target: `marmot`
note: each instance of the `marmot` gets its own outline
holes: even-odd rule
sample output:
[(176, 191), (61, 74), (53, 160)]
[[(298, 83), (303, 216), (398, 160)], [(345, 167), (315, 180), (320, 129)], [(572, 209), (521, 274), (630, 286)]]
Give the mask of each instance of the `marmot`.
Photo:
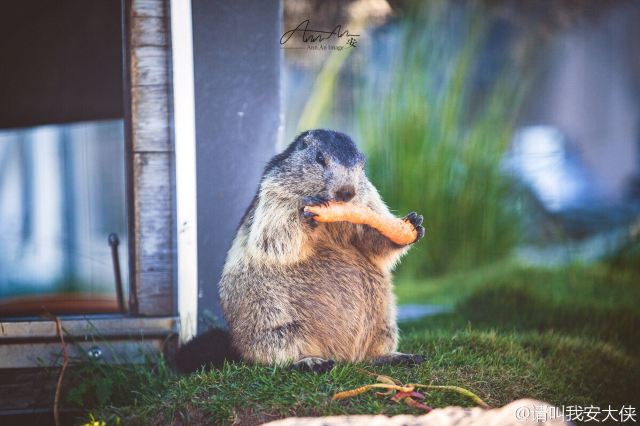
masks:
[[(250, 362), (282, 365), (292, 362), (294, 366), (315, 371), (330, 369), (335, 361), (370, 361), (378, 363), (421, 362), (423, 357), (396, 352), (398, 340), (395, 299), (392, 290), (391, 270), (411, 245), (400, 246), (367, 225), (355, 225), (347, 222), (319, 223), (314, 220), (314, 213), (304, 212), (304, 207), (334, 201), (364, 205), (381, 215), (391, 215), (375, 188), (364, 174), (365, 157), (347, 135), (329, 130), (313, 130), (302, 133), (281, 153), (272, 158), (266, 166), (257, 193), (242, 220), (227, 257), (219, 287), (222, 308), (229, 327), (231, 350), (226, 359), (242, 359)], [(200, 336), (183, 347), (175, 360), (179, 370), (192, 371), (205, 362), (220, 363), (223, 342), (214, 343), (211, 339), (223, 337), (218, 329)], [(418, 241), (423, 235), (422, 216), (411, 213), (404, 218), (414, 226)]]

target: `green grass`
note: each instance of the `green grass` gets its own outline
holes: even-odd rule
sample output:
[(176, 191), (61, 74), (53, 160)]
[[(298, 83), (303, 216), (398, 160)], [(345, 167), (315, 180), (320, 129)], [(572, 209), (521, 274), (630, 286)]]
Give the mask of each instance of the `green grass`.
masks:
[[(640, 280), (635, 279), (636, 271), (611, 267), (607, 265), (573, 266), (561, 269), (547, 269), (526, 267), (511, 263), (501, 263), (472, 272), (423, 281), (401, 282), (396, 289), (400, 301), (429, 300), (433, 303), (455, 305), (455, 313), (443, 317), (439, 327), (447, 327), (451, 330), (470, 322), (475, 329), (487, 330), (496, 329), (521, 332), (553, 330), (574, 337), (587, 336), (615, 344), (632, 352), (640, 350), (637, 328), (640, 324)], [(419, 322), (412, 324), (411, 329), (426, 328), (438, 319), (430, 318), (423, 324)]]
[(546, 298), (555, 303), (566, 303), (582, 305), (604, 306), (616, 309), (621, 307), (632, 308), (640, 302), (640, 279), (633, 281), (640, 271), (631, 269), (633, 265), (613, 267), (607, 264), (583, 265), (577, 264), (562, 268), (550, 268), (525, 266), (511, 260), (491, 264), (469, 271), (428, 279), (418, 280), (401, 277), (397, 279), (396, 292), (399, 303), (411, 303), (416, 300), (426, 303), (444, 304), (453, 305), (464, 300), (483, 289), (499, 287), (509, 287), (513, 289), (524, 289), (534, 292), (536, 296)]
[[(372, 392), (342, 401), (330, 401), (333, 393), (372, 383), (372, 378), (362, 373), (360, 367), (392, 376), (402, 381), (462, 386), (476, 393), (490, 405), (499, 406), (521, 397), (533, 397), (559, 405), (594, 405), (602, 407), (639, 404), (640, 359), (638, 355), (640, 284), (631, 271), (618, 268), (614, 271), (605, 265), (579, 266), (556, 270), (523, 267), (512, 263), (505, 263), (474, 272), (431, 280), (399, 282), (397, 293), (401, 302), (446, 303), (456, 307), (452, 312), (402, 325), (401, 351), (426, 354), (427, 362), (419, 367), (374, 367), (363, 365), (339, 365), (327, 374), (305, 374), (285, 369), (229, 363), (221, 370), (177, 377), (170, 373), (162, 362), (157, 367), (102, 367), (101, 372), (91, 374), (91, 392), (76, 392), (76, 399), (100, 418), (112, 422), (117, 417), (125, 424), (161, 424), (230, 423), (252, 424), (286, 416), (310, 416), (352, 413), (417, 413), (413, 409), (393, 402)], [(436, 407), (451, 405), (472, 406), (469, 400), (452, 393), (435, 391), (427, 394), (427, 404)], [(95, 391), (102, 380), (108, 380), (108, 392), (98, 402)]]

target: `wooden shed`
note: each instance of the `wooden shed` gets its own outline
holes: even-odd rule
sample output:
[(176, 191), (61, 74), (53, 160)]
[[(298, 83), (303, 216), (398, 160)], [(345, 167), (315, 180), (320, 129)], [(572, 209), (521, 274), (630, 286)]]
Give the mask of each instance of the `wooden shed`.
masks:
[(0, 225), (0, 283), (0, 416), (51, 410), (55, 387), (48, 367), (60, 367), (63, 335), (71, 358), (85, 353), (112, 363), (121, 358), (134, 363), (141, 349), (165, 351), (221, 318), (215, 289), (226, 253), (240, 219), (255, 190), (264, 163), (275, 152), (281, 127), (280, 100), (280, 61), (281, 5), (279, 1), (242, 0), (231, 2), (207, 0), (67, 0), (52, 2), (30, 0), (5, 4), (0, 20), (0, 43), (3, 56), (0, 73)]

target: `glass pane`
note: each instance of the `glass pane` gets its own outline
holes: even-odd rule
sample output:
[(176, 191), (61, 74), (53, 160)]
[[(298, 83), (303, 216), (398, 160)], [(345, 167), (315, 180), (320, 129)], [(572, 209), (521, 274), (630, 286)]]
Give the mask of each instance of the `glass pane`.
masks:
[(45, 312), (60, 313), (117, 312), (116, 289), (109, 235), (113, 233), (119, 237), (118, 253), (122, 270), (123, 287), (127, 289), (127, 230), (125, 198), (124, 120), (109, 120), (40, 126), (22, 129), (0, 130), (0, 316), (35, 315)]

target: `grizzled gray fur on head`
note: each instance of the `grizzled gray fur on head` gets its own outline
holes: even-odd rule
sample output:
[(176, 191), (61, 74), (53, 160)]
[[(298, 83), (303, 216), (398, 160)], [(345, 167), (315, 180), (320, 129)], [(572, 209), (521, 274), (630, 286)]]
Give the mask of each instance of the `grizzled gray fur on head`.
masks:
[(352, 167), (359, 163), (363, 164), (365, 160), (364, 154), (358, 150), (356, 145), (348, 135), (339, 132), (321, 129), (304, 131), (280, 154), (275, 156), (266, 167), (265, 173), (267, 173), (275, 168), (282, 168), (287, 167), (287, 160), (291, 158), (297, 151), (302, 151), (304, 156), (308, 159), (321, 163), (321, 158), (325, 158), (329, 157), (336, 160), (345, 167)]
[[(329, 130), (318, 129), (303, 132), (281, 153), (275, 156), (266, 166), (263, 178), (277, 174), (281, 179), (292, 180), (292, 191), (302, 190), (301, 195), (316, 195), (340, 201), (348, 201), (356, 194), (358, 185), (363, 179), (364, 173), (365, 155), (360, 151), (350, 137), (342, 133)], [(301, 181), (305, 181), (305, 185), (301, 185)]]

